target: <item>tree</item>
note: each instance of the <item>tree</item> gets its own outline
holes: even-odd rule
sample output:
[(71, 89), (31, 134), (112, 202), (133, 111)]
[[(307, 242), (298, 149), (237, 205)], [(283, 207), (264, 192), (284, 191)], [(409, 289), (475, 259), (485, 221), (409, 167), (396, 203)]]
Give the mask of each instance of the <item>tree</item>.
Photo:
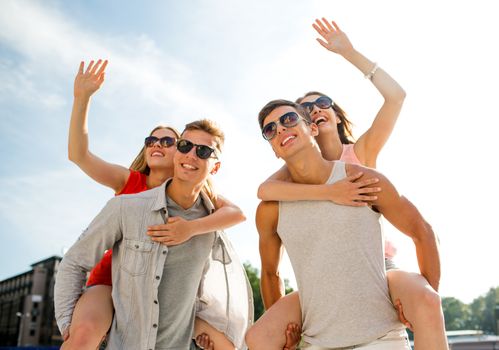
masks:
[[(254, 320), (256, 321), (265, 311), (261, 295), (260, 288), (260, 273), (258, 269), (254, 267), (248, 262), (243, 264), (247, 274), (252, 290), (253, 294), (254, 308)], [(288, 294), (294, 290), (290, 287), (288, 279), (284, 279), (285, 293)]]
[(442, 300), (442, 306), (444, 313), (446, 330), (460, 330), (469, 329), (470, 317), (471, 316), (470, 307), (459, 300), (455, 298), (451, 297), (443, 297)]

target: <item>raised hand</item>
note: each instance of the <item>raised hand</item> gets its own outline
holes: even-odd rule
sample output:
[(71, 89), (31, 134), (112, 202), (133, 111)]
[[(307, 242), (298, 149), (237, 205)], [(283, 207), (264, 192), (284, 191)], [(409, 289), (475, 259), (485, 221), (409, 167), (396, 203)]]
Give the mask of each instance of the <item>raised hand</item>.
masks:
[(105, 73), (105, 69), (109, 61), (99, 59), (96, 63), (92, 60), (89, 64), (86, 70), (84, 72), (84, 64), (83, 60), (80, 64), (77, 75), (76, 74), (74, 85), (74, 98), (81, 97), (89, 98), (94, 92), (98, 90), (104, 81)]
[(352, 45), (346, 34), (342, 32), (338, 25), (333, 21), (329, 22), (323, 17), (322, 20), (316, 19), (312, 26), (324, 40), (320, 38), (316, 39), (321, 45), (330, 51), (339, 54), (343, 56), (347, 55), (354, 50)]

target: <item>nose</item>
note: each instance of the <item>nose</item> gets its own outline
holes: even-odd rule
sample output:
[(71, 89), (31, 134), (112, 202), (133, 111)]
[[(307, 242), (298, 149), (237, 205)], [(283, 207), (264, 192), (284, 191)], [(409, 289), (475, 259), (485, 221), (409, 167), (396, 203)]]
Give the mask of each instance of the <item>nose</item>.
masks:
[(311, 112), (310, 113), (311, 117), (312, 116), (319, 112), (319, 108), (314, 104)]

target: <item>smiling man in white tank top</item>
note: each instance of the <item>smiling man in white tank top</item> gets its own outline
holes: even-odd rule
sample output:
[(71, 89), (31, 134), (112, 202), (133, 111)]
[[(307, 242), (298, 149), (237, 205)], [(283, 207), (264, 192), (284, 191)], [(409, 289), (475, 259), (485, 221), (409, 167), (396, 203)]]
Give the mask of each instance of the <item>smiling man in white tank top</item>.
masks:
[[(295, 273), (299, 291), (303, 328), (303, 337), (306, 349), (381, 349), (385, 350), (410, 349), (404, 327), (399, 321), (389, 296), (384, 263), (384, 245), (379, 219), (381, 214), (402, 232), (412, 238), (415, 244), (421, 273), (429, 282), (434, 289), (438, 290), (440, 266), (437, 239), (431, 228), (411, 202), (399, 195), (394, 187), (384, 176), (372, 169), (336, 161), (324, 160), (314, 138), (318, 132), (316, 125), (311, 123), (309, 115), (298, 105), (290, 101), (276, 100), (268, 103), (260, 112), (259, 120), (264, 138), (268, 140), (277, 156), (285, 161), (293, 182), (312, 184), (333, 183), (345, 177), (362, 171), (367, 178), (375, 177), (381, 180), (375, 185), (383, 188), (371, 207), (340, 206), (330, 201), (263, 202), (257, 208), (256, 221), (260, 239), (260, 250), (262, 265), (262, 294), (266, 310), (284, 296), (278, 268), (283, 247), (287, 250)], [(269, 344), (268, 349), (277, 349), (276, 345)]]

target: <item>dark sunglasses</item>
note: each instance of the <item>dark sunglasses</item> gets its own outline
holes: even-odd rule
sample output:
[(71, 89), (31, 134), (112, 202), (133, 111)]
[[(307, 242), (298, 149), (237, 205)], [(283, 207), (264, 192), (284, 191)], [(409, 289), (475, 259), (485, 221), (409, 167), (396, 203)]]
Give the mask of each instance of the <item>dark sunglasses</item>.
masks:
[(275, 137), (277, 133), (277, 127), (280, 123), (283, 127), (288, 128), (296, 126), (301, 119), (305, 120), (295, 112), (289, 112), (279, 117), (278, 121), (274, 121), (267, 124), (262, 128), (262, 135), (268, 142)]
[(196, 154), (198, 158), (203, 159), (208, 159), (213, 153), (215, 156), (215, 158), (218, 158), (215, 149), (212, 148), (206, 145), (201, 145), (195, 144), (188, 140), (182, 139), (181, 139), (177, 141), (177, 150), (182, 153), (185, 154), (189, 153), (193, 147), (196, 147)]
[(174, 145), (176, 141), (176, 139), (168, 136), (160, 138), (153, 136), (149, 136), (145, 138), (144, 143), (146, 147), (152, 147), (158, 140), (161, 146), (166, 148), (170, 147)]
[(314, 106), (316, 106), (321, 109), (327, 109), (333, 106), (335, 104), (334, 103), (331, 98), (330, 98), (326, 96), (321, 96), (314, 101), (312, 102), (304, 102), (300, 104), (300, 105), (306, 109), (308, 113), (312, 113)]

